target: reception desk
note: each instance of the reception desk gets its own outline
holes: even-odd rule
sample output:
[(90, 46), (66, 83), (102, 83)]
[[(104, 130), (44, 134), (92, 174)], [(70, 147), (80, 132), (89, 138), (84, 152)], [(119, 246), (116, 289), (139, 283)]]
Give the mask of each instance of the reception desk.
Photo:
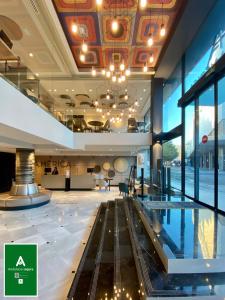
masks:
[[(70, 179), (70, 189), (79, 190), (88, 190), (95, 189), (96, 185), (95, 177), (92, 175), (86, 174), (82, 174), (84, 175), (72, 175)], [(65, 189), (65, 182), (66, 176), (62, 175), (43, 175), (41, 178), (41, 184), (44, 188), (51, 189)]]
[(67, 178), (63, 175), (43, 175), (41, 178), (41, 186), (48, 189), (65, 189), (65, 178)]

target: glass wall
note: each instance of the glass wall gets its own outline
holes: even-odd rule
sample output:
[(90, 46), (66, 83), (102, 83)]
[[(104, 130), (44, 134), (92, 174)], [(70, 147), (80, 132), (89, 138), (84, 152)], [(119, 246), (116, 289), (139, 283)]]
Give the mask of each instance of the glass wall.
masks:
[(198, 116), (199, 122), (198, 134), (197, 161), (197, 166), (199, 166), (199, 189), (199, 200), (209, 205), (214, 206), (214, 186), (215, 170), (214, 166), (215, 154), (215, 127), (214, 129), (215, 121), (215, 110), (214, 91), (214, 87), (209, 87), (204, 93), (200, 95), (199, 100)]
[(195, 145), (194, 141), (195, 137), (195, 103), (194, 101), (188, 105), (185, 109), (185, 194), (189, 196), (194, 198), (194, 175), (195, 149)]
[(163, 109), (163, 132), (167, 132), (179, 125), (180, 125), (181, 121), (181, 110), (178, 106), (177, 103), (180, 98), (181, 98), (182, 94), (181, 73), (181, 64), (178, 64), (178, 65), (175, 70), (170, 77), (165, 83), (163, 90), (163, 102), (164, 100)]
[(150, 120), (151, 120), (150, 116), (151, 110), (150, 112), (150, 108), (149, 108), (144, 117), (144, 132), (150, 132), (150, 128), (151, 124)]
[(164, 143), (163, 146), (163, 157), (164, 167), (170, 167), (171, 173), (171, 187), (175, 189), (181, 190), (181, 136), (170, 141)]
[(150, 185), (150, 148), (146, 148), (139, 151), (137, 155), (137, 180), (140, 181), (141, 175), (141, 168), (144, 168), (144, 183), (148, 185)]
[(195, 37), (192, 43), (185, 53), (185, 68), (186, 72), (185, 77), (185, 91), (187, 91), (194, 85), (197, 80), (201, 78), (208, 69), (215, 64), (215, 63), (225, 52), (225, 20), (224, 16), (225, 6), (225, 0), (217, 0), (216, 4), (202, 25), (198, 33)]
[(225, 211), (225, 77), (218, 82), (218, 208), (224, 211)]

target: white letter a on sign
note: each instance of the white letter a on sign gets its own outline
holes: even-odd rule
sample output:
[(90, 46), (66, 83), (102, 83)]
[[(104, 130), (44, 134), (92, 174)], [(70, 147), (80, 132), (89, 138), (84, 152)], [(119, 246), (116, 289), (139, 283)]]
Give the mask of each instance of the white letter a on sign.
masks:
[(25, 263), (22, 257), (23, 256), (20, 256), (16, 264), (16, 267), (22, 265), (25, 267)]

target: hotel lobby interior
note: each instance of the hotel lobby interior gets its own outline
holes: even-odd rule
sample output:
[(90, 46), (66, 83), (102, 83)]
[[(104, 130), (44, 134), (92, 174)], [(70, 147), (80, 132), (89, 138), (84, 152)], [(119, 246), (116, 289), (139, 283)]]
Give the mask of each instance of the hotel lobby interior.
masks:
[[(51, 300), (164, 300), (168, 299), (225, 300), (225, 0), (0, 0), (0, 264), (0, 300), (8, 298)], [(10, 284), (16, 288), (9, 294), (6, 267), (6, 245), (37, 245), (36, 292), (32, 294), (24, 290), (28, 279), (16, 273)]]

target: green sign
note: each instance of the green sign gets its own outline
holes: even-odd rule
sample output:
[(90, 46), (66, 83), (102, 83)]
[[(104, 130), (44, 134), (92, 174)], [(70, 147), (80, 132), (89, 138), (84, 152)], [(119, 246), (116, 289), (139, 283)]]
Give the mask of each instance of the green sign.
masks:
[(4, 296), (15, 296), (13, 297), (22, 296), (37, 296), (38, 292), (37, 281), (38, 283), (38, 277), (37, 248), (37, 244), (5, 244), (4, 247)]

